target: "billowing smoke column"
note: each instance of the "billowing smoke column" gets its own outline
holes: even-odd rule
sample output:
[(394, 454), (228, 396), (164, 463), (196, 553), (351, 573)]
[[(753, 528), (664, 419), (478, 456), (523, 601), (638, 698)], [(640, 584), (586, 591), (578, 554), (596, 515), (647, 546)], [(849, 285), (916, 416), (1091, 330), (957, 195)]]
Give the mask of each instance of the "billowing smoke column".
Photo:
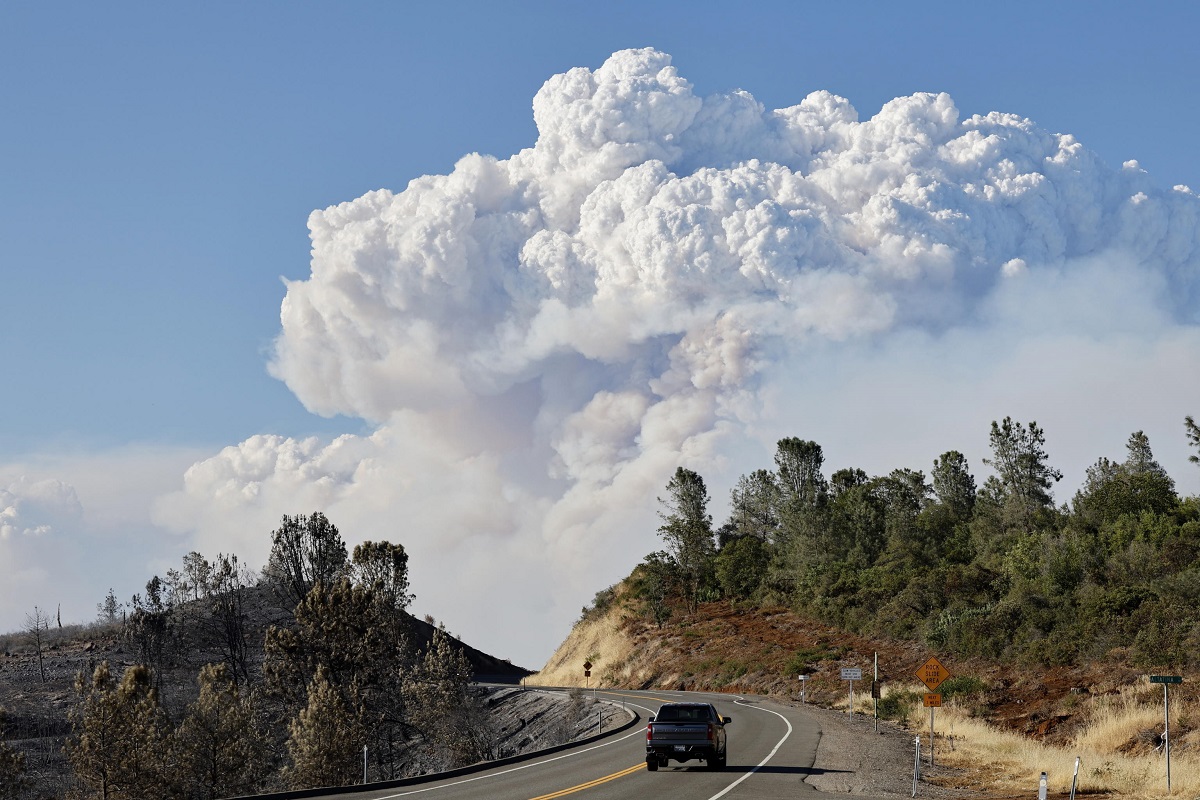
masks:
[[(816, 91), (788, 109), (766, 110), (746, 91), (699, 98), (662, 53), (646, 49), (617, 52), (596, 71), (578, 68), (548, 80), (533, 101), (538, 141), (509, 159), (466, 155), (449, 175), (421, 177), (397, 194), (384, 189), (311, 215), (312, 277), (288, 283), (272, 370), (313, 412), (368, 419), (375, 433), (323, 443), (259, 435), (191, 468), (183, 491), (163, 500), (160, 520), (198, 533), (200, 546), (265, 557), (268, 533), (282, 514), (324, 509), (350, 539), (389, 538), (410, 548), (419, 608), (450, 619), (451, 630), (502, 656), (545, 657), (564, 635), (577, 607), (656, 547), (655, 500), (676, 465), (733, 473), (769, 465), (773, 434), (811, 435), (790, 418), (786, 387), (803, 386), (814, 353), (859, 353), (897, 341), (935, 343), (985, 324), (1018, 331), (1031, 304), (1051, 329), (1060, 310), (1084, 328), (1142, 324), (1116, 321), (1079, 291), (1105, 283), (1157, 325), (1184, 331), (1183, 352), (1194, 357), (1198, 266), (1200, 262), (1200, 199), (1186, 187), (1161, 192), (1134, 162), (1110, 170), (1069, 135), (1050, 134), (1021, 117), (996, 113), (964, 119), (945, 93), (896, 98), (864, 122), (846, 99)], [(763, 440), (755, 464), (729, 461), (748, 438)], [(522, 622), (503, 623), (501, 613), (521, 614)]]

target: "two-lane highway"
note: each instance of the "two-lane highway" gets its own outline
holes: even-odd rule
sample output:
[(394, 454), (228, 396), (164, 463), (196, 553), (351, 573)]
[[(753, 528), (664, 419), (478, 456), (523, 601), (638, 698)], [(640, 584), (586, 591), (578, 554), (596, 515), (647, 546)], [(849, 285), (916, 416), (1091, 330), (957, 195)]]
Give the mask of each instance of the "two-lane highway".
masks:
[(639, 725), (597, 742), (527, 761), (460, 776), (401, 787), (331, 795), (352, 800), (546, 800), (571, 796), (580, 800), (609, 800), (652, 797), (656, 800), (779, 799), (835, 797), (818, 793), (804, 780), (813, 773), (821, 733), (815, 718), (804, 711), (755, 697), (745, 698), (723, 694), (616, 690), (599, 692), (601, 698), (626, 703), (646, 718), (663, 703), (685, 699), (713, 702), (721, 715), (730, 717), (727, 768), (710, 772), (701, 761), (675, 762), (653, 774), (645, 769), (645, 725)]

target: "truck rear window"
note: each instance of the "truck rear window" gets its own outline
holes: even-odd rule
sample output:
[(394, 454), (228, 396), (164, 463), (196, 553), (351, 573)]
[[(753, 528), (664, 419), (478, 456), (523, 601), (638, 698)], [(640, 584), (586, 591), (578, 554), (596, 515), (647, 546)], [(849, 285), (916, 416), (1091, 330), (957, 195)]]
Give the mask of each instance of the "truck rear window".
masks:
[(707, 722), (709, 718), (709, 712), (707, 707), (699, 706), (663, 706), (654, 719), (660, 722)]

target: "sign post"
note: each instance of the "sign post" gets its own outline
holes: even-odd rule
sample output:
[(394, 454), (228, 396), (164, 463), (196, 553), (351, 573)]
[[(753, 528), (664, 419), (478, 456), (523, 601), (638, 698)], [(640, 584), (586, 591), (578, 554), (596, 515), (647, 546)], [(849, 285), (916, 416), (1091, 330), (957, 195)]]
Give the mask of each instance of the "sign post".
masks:
[(849, 713), (852, 720), (853, 717), (853, 681), (862, 679), (862, 672), (861, 668), (841, 668), (841, 679), (849, 681)]
[(872, 696), (874, 703), (874, 726), (875, 732), (878, 732), (878, 727), (879, 719), (878, 708), (881, 692), (879, 684), (878, 653), (874, 652), (874, 669), (872, 685)]
[(583, 664), (586, 683), (585, 689), (590, 687), (590, 679), (591, 669), (593, 665), (589, 660), (585, 660), (584, 664)]
[(1170, 746), (1169, 729), (1169, 685), (1182, 683), (1182, 676), (1174, 675), (1151, 675), (1149, 679), (1151, 683), (1162, 683), (1164, 691), (1164, 728), (1163, 739), (1166, 763), (1167, 792), (1171, 792)]
[(799, 675), (798, 678), (801, 683), (801, 701), (803, 706), (806, 702), (805, 695), (805, 689), (807, 681), (810, 677), (806, 675)]
[[(932, 657), (919, 668), (915, 674), (927, 687), (933, 693), (950, 675), (947, 669), (940, 663), (936, 657)], [(924, 705), (930, 709), (930, 737), (929, 760), (930, 767), (934, 765), (934, 737), (935, 733), (934, 720), (934, 709), (941, 706), (941, 694), (926, 694)]]

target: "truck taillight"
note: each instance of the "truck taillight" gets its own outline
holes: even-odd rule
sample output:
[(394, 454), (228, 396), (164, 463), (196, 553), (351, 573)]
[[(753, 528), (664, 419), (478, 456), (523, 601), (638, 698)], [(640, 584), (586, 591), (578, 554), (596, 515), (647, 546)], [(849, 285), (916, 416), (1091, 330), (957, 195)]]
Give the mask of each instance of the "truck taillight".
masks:
[(710, 723), (708, 725), (708, 739), (711, 741), (715, 741), (716, 737), (716, 728), (714, 724)]
[(647, 724), (646, 733), (647, 744), (652, 740), (652, 726)]

